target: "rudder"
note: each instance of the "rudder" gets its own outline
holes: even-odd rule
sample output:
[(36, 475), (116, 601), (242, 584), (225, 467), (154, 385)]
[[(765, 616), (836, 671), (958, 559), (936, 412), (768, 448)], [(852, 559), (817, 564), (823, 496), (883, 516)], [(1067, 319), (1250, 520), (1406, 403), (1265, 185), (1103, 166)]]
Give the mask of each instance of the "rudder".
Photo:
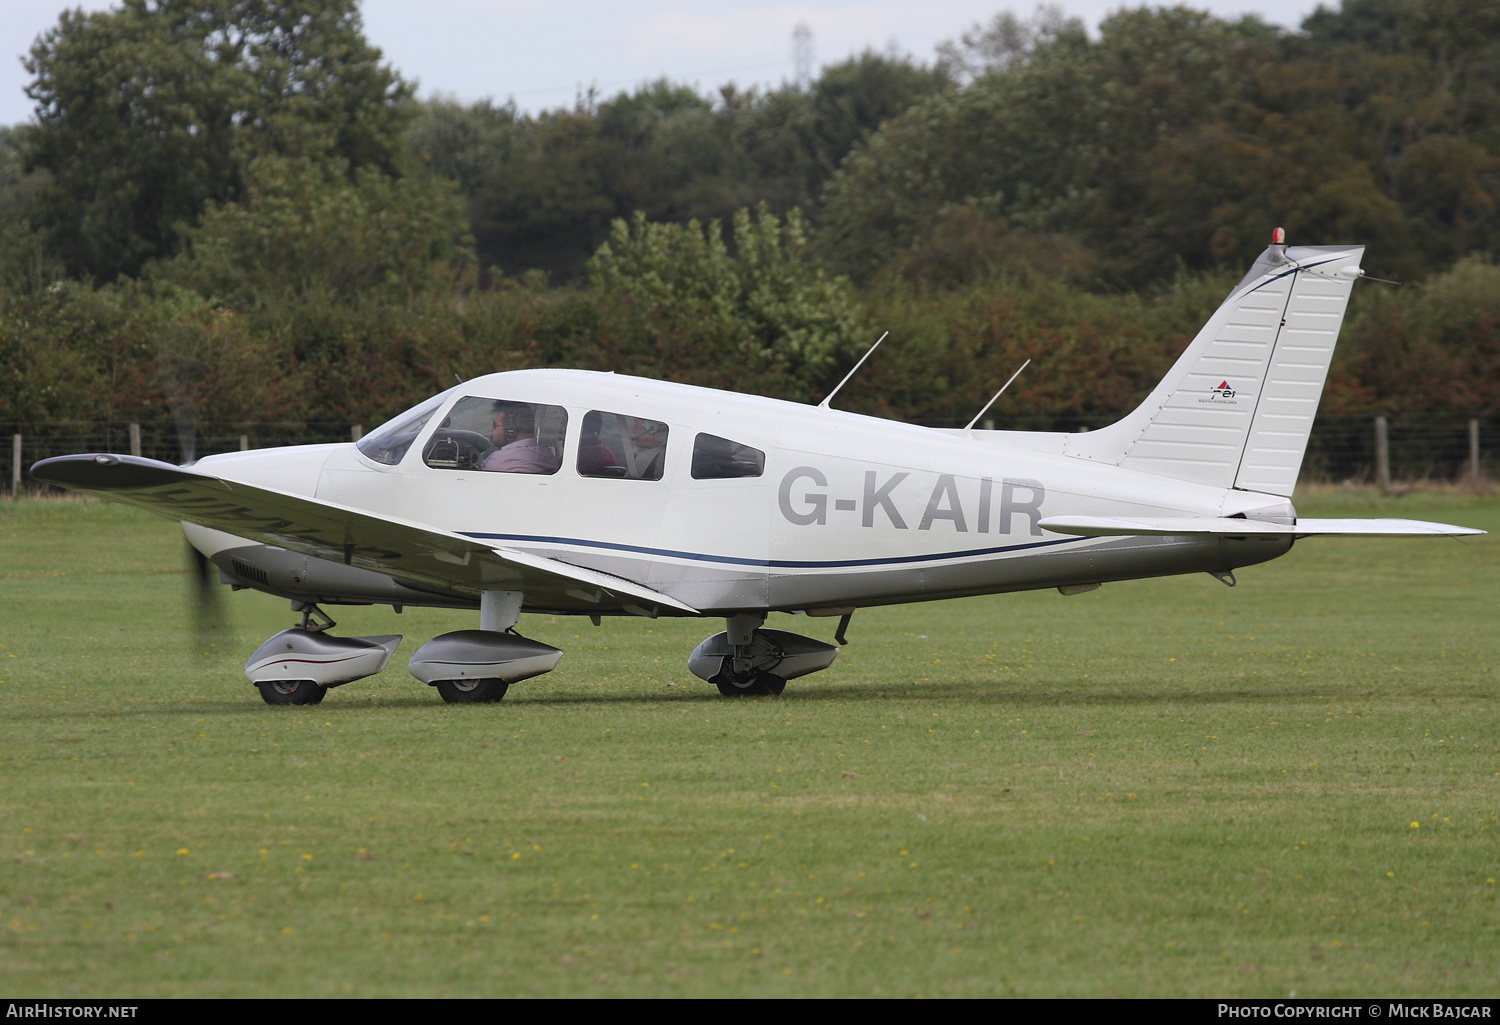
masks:
[(1069, 454), (1197, 483), (1290, 496), (1293, 491), (1354, 280), (1361, 276), (1362, 246), (1287, 247), (1273, 242), (1144, 402), (1119, 422), (1101, 430), (1067, 437)]

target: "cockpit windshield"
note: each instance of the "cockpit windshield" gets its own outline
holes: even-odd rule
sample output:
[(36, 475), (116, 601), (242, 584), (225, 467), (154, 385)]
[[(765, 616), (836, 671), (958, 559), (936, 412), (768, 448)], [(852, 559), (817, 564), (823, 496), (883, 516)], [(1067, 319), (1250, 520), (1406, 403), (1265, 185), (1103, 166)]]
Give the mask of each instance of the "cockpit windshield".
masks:
[(446, 402), (453, 389), (448, 390), (429, 399), (388, 421), (356, 443), (357, 449), (368, 458), (387, 465), (395, 465), (400, 462), (432, 415)]

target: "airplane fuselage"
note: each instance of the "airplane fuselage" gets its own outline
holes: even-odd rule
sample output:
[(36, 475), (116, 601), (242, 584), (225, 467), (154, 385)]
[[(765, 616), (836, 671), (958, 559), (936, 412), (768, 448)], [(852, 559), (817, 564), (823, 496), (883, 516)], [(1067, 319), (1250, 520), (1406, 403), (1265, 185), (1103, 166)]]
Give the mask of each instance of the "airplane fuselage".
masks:
[[(203, 459), (198, 468), (224, 478), (406, 520), (636, 581), (706, 613), (721, 615), (742, 610), (827, 610), (1046, 587), (1078, 587), (1116, 580), (1201, 571), (1218, 573), (1277, 557), (1291, 548), (1290, 537), (1081, 537), (1049, 532), (1039, 524), (1045, 516), (1252, 516), (1290, 522), (1291, 504), (1279, 496), (1201, 485), (1063, 454), (1065, 435), (947, 432), (778, 400), (587, 371), (539, 370), (488, 375), (450, 390), (398, 460), (383, 463), (350, 444), (226, 454)], [(189, 537), (238, 583), (305, 600), (475, 606), (479, 594), (458, 586), (441, 595), (371, 571), (275, 550), (203, 528), (189, 528)], [(451, 412), (477, 400), (521, 403), (558, 411), (553, 472), (497, 472), (433, 455)], [(665, 426), (659, 478), (598, 475), (581, 456), (600, 439), (583, 434), (602, 412)], [(703, 436), (761, 455), (760, 466), (744, 462), (728, 474), (703, 466)], [(549, 599), (548, 612), (597, 612), (597, 602), (583, 587), (576, 601)], [(614, 449), (630, 445), (628, 437), (610, 436)]]

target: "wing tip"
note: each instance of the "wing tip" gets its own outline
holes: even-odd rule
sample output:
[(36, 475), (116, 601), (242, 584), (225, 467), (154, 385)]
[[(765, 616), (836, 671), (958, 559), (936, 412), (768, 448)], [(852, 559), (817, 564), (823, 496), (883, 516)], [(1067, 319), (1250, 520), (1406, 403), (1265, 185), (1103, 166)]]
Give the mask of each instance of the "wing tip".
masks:
[(103, 492), (148, 487), (180, 480), (187, 471), (170, 463), (142, 457), (109, 453), (86, 453), (50, 457), (33, 463), (29, 471), (34, 480), (78, 491)]

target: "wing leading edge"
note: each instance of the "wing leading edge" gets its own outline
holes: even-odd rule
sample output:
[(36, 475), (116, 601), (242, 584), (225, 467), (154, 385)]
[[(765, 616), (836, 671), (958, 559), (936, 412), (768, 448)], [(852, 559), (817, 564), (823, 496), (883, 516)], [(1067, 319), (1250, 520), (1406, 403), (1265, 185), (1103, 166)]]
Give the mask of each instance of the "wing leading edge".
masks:
[(417, 523), (310, 498), (229, 481), (183, 467), (140, 457), (90, 454), (55, 457), (38, 462), (31, 470), (35, 479), (304, 554), (390, 575), (398, 581), (444, 592), (478, 596), (483, 589), (524, 591), (527, 606), (558, 609), (618, 608), (620, 600), (697, 615), (698, 610), (656, 590), (620, 577), (531, 553), (502, 548)]
[(1295, 537), (1328, 536), (1401, 537), (1424, 536), (1460, 536), (1485, 534), (1483, 530), (1442, 523), (1404, 519), (1299, 519), (1294, 525), (1239, 518), (1177, 517), (1120, 518), (1087, 516), (1058, 516), (1042, 518), (1038, 523), (1045, 531), (1082, 536), (1179, 536), (1196, 535), (1241, 537), (1274, 535)]

